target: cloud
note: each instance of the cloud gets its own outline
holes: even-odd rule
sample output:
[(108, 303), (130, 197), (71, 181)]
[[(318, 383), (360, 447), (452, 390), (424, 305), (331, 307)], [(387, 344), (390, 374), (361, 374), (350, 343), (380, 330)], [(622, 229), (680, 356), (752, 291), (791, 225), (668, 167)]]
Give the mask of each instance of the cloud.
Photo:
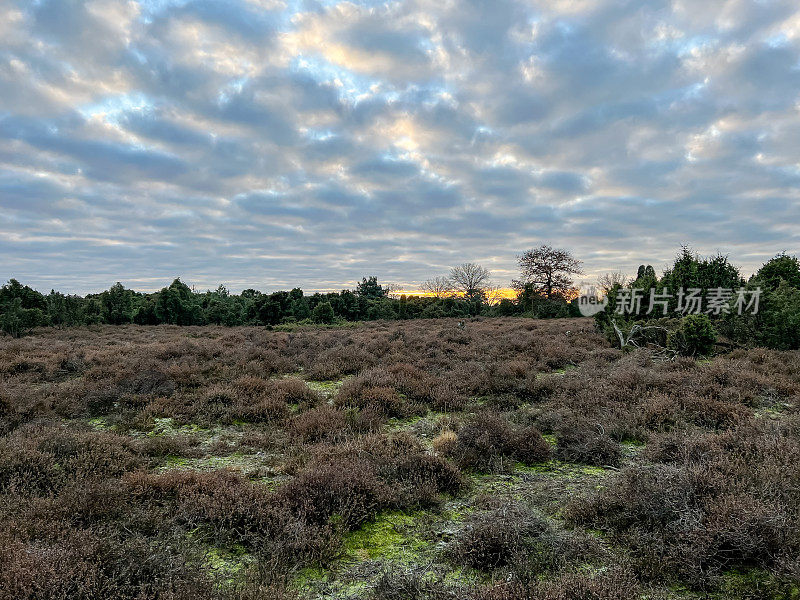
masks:
[(368, 273), (409, 286), (462, 261), (486, 262), (502, 284), (514, 274), (516, 254), (541, 242), (568, 247), (585, 260), (587, 274), (609, 270), (633, 271), (641, 261), (664, 266), (683, 242), (703, 252), (725, 251), (749, 273), (777, 251), (800, 252), (797, 206), (800, 200), (800, 10), (794, 1), (617, 1), (383, 2), (374, 1), (284, 2), (277, 0), (43, 0), (39, 2), (0, 0), (0, 162), (0, 278), (16, 277), (37, 286), (83, 292), (102, 289), (119, 279), (145, 290), (159, 287), (178, 275), (202, 288), (224, 282), (232, 288), (342, 288)]

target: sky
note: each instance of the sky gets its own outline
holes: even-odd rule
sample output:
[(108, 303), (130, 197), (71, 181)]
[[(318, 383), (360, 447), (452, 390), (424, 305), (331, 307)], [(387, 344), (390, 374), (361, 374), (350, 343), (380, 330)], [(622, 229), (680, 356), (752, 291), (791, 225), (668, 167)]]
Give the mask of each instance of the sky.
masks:
[(138, 290), (159, 289), (176, 277), (205, 290), (224, 282), (230, 289), (342, 289), (368, 274), (409, 289), (461, 262), (478, 262), (491, 270), (496, 284), (505, 285), (516, 275), (516, 255), (542, 243), (569, 249), (584, 262), (585, 280), (607, 271), (634, 272), (641, 262), (663, 269), (684, 243), (702, 254), (725, 253), (748, 274), (778, 251), (800, 252), (800, 7), (796, 0), (660, 1), (588, 0), (348, 2), (291, 0), (0, 0), (0, 279), (14, 277), (38, 289), (82, 293), (104, 290), (117, 280)]

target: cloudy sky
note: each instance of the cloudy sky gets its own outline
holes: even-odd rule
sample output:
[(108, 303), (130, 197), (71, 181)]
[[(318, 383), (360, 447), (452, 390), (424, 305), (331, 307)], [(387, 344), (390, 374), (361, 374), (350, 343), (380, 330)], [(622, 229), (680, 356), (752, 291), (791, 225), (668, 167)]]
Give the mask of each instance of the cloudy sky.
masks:
[(722, 250), (749, 273), (778, 250), (800, 251), (800, 9), (796, 0), (660, 1), (588, 0), (348, 2), (289, 0), (0, 0), (0, 279), (15, 277), (42, 290), (97, 291), (118, 280), (136, 289), (159, 289), (177, 275), (203, 289), (224, 282), (232, 289), (340, 288), (369, 273), (409, 287), (462, 261), (478, 261), (493, 270), (497, 283), (506, 284), (515, 274), (515, 254), (543, 242), (572, 249), (585, 263), (587, 276), (610, 270), (632, 271), (644, 261), (661, 269), (684, 242), (704, 254)]

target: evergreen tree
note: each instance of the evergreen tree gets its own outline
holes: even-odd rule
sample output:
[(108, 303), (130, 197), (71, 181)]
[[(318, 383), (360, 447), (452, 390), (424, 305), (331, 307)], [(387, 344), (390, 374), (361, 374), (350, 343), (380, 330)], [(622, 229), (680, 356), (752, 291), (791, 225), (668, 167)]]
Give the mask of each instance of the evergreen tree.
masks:
[(131, 290), (125, 289), (121, 283), (117, 282), (108, 290), (100, 293), (100, 301), (102, 305), (102, 317), (104, 322), (111, 324), (117, 325), (131, 322), (133, 314), (133, 297), (135, 293)]
[(800, 260), (796, 257), (781, 253), (772, 258), (760, 268), (755, 277), (759, 282), (762, 288), (770, 290), (776, 290), (782, 282), (780, 281), (785, 281), (789, 286), (800, 289)]
[(335, 317), (333, 309), (329, 301), (325, 301), (317, 304), (312, 311), (312, 317), (315, 323), (332, 324)]
[(378, 284), (378, 281), (376, 276), (362, 278), (362, 282), (358, 284), (355, 293), (364, 297), (374, 299), (385, 297), (389, 291)]
[(155, 313), (158, 319), (162, 323), (181, 325), (189, 325), (202, 324), (202, 318), (200, 308), (196, 302), (191, 289), (177, 278), (167, 287), (158, 292), (155, 305)]

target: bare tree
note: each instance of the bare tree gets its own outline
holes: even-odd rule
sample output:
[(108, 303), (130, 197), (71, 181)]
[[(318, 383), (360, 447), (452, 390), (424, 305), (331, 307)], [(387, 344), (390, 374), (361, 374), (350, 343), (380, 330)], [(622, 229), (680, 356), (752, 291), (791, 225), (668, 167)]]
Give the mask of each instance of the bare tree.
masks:
[(497, 285), (491, 285), (488, 286), (485, 290), (485, 294), (487, 303), (491, 305), (494, 305), (500, 302), (504, 296), (504, 289)]
[(385, 293), (387, 297), (395, 299), (399, 298), (404, 287), (398, 284), (389, 283), (384, 285)]
[[(644, 332), (651, 330), (657, 330), (663, 332), (665, 336), (668, 329), (658, 326), (644, 326), (640, 323), (632, 323), (626, 327), (618, 325), (613, 317), (610, 321), (619, 341), (620, 347), (623, 351), (626, 347), (639, 348), (639, 341), (635, 338), (643, 336)], [(675, 358), (677, 354), (674, 350), (662, 347), (658, 347), (654, 355), (658, 358), (667, 360), (671, 360)]]
[(422, 282), (421, 289), (426, 292), (437, 298), (443, 298), (452, 294), (453, 290), (453, 285), (450, 279), (444, 276), (437, 276)]
[(596, 284), (597, 288), (602, 291), (605, 296), (606, 294), (615, 287), (627, 287), (629, 279), (624, 273), (618, 272), (610, 272), (602, 275), (597, 279)]
[(490, 273), (486, 268), (474, 263), (465, 263), (451, 269), (450, 274), (450, 278), (453, 288), (467, 296), (470, 296), (476, 293), (481, 292), (489, 285)]
[(573, 257), (570, 251), (560, 249), (555, 249), (548, 245), (543, 245), (533, 249), (529, 250), (518, 257), (518, 262), (521, 272), (521, 279), (512, 281), (512, 286), (521, 290), (531, 285), (535, 291), (549, 298), (556, 296), (568, 296), (573, 286), (572, 275), (582, 274), (582, 262)]

